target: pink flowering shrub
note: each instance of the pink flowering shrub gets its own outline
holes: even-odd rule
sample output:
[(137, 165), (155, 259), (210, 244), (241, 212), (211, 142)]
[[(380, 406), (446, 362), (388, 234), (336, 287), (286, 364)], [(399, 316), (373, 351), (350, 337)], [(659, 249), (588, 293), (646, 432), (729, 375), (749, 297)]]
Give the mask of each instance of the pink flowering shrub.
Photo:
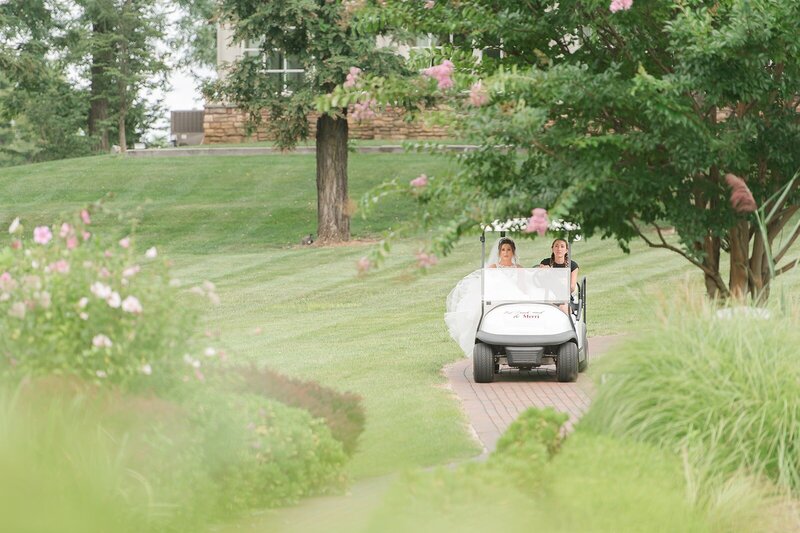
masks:
[(56, 373), (74, 375), (96, 382), (125, 384), (142, 383), (162, 383), (173, 378), (177, 372), (193, 375), (196, 368), (189, 368), (183, 359), (193, 327), (195, 311), (186, 305), (186, 300), (170, 282), (167, 263), (158, 259), (154, 249), (146, 253), (137, 249), (134, 235), (120, 239), (106, 239), (92, 230), (90, 213), (84, 209), (70, 220), (37, 227), (29, 232), (17, 218), (9, 225), (10, 242), (0, 242), (0, 369), (0, 376), (15, 377)]
[(454, 64), (449, 60), (444, 60), (441, 64), (433, 66), (423, 70), (422, 75), (432, 78), (436, 80), (438, 89), (445, 90), (454, 87), (454, 80), (452, 79), (455, 69)]
[(632, 6), (633, 0), (613, 0), (610, 4), (609, 8), (612, 13), (615, 13), (619, 11), (629, 10)]
[(527, 233), (531, 233), (535, 232), (542, 236), (545, 234), (549, 226), (549, 222), (547, 212), (544, 208), (534, 208), (532, 211), (532, 216), (528, 219), (526, 227), (524, 231)]

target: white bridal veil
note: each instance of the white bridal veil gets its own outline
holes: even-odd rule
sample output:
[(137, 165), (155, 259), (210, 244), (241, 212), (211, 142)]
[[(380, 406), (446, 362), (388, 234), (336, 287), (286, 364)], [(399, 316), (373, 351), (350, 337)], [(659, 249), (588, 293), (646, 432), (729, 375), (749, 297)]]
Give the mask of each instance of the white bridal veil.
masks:
[[(471, 357), (481, 313), (481, 271), (479, 268), (461, 279), (449, 294), (446, 301), (446, 310), (444, 318), (451, 337), (455, 340), (464, 352), (465, 356)], [(484, 266), (495, 264), (499, 263), (499, 244), (501, 239), (497, 239), (491, 248), (490, 254)], [(514, 264), (520, 264), (516, 252), (513, 259)]]

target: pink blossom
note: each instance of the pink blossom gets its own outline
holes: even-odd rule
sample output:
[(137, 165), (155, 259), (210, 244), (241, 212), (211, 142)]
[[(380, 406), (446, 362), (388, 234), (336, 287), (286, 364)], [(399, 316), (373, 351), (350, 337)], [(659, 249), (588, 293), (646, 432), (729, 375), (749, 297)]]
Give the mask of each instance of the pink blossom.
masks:
[(739, 213), (749, 213), (753, 212), (757, 209), (757, 205), (752, 193), (743, 179), (730, 173), (724, 177), (727, 183), (731, 189), (730, 202), (733, 209)]
[(123, 311), (134, 314), (141, 314), (143, 310), (142, 306), (140, 302), (136, 297), (132, 296), (128, 296), (122, 302), (121, 306)]
[(104, 257), (109, 258), (113, 257), (114, 254), (113, 253), (111, 250), (105, 250), (104, 253)]
[(91, 233), (87, 231), (83, 231), (82, 233), (82, 237), (84, 241), (88, 241), (91, 236)]
[(356, 102), (353, 106), (352, 118), (357, 121), (372, 120), (376, 115), (373, 108), (377, 103), (375, 99), (370, 99), (363, 102)]
[(118, 243), (122, 248), (127, 249), (130, 247), (130, 237), (126, 237), (122, 239)]
[(78, 245), (78, 240), (76, 236), (72, 235), (71, 235), (67, 238), (66, 245), (67, 249), (70, 250), (75, 249)]
[(156, 247), (151, 247), (146, 251), (145, 256), (145, 257), (149, 259), (153, 259), (157, 257), (157, 251)]
[(348, 88), (354, 87), (357, 83), (359, 77), (362, 72), (361, 68), (355, 67), (351, 67), (346, 77), (346, 81), (343, 83), (343, 87)]
[(94, 347), (103, 348), (109, 348), (114, 344), (109, 337), (103, 334), (99, 334), (93, 337), (92, 343)]
[(424, 5), (424, 8), (427, 9), (432, 9), (435, 5), (435, 0), (427, 0)]
[(72, 232), (72, 228), (71, 225), (66, 222), (62, 224), (59, 235), (61, 238), (65, 238)]
[(131, 277), (135, 275), (139, 272), (140, 272), (140, 267), (137, 265), (133, 265), (133, 266), (125, 268), (122, 273), (122, 276), (125, 278)]
[(204, 355), (207, 357), (213, 357), (217, 355), (217, 352), (215, 348), (208, 346), (204, 351)]
[(612, 13), (615, 13), (622, 10), (629, 10), (632, 6), (633, 0), (612, 0), (611, 4), (610, 4), (609, 8)]
[(8, 230), (9, 234), (13, 234), (17, 232), (19, 230), (20, 226), (20, 221), (19, 217), (16, 217), (12, 222), (9, 227)]
[(51, 241), (52, 237), (52, 233), (49, 227), (45, 226), (39, 226), (34, 229), (34, 241), (38, 244), (45, 245)]
[(111, 273), (106, 267), (102, 267), (99, 272), (100, 277), (104, 278), (108, 278), (111, 277)]
[(17, 249), (21, 249), (22, 247), (22, 242), (19, 240), (17, 239), (11, 242), (11, 248), (16, 250)]
[(472, 85), (470, 91), (469, 100), (471, 105), (477, 107), (483, 106), (488, 103), (489, 99), (489, 95), (483, 86), (481, 81), (479, 81)]
[(83, 297), (79, 300), (78, 305), (81, 309), (85, 308), (88, 304), (88, 300), (89, 301), (87, 297)]
[(357, 264), (357, 268), (359, 273), (365, 273), (369, 271), (372, 266), (371, 261), (367, 257), (363, 257), (358, 260)]
[(203, 373), (198, 369), (195, 369), (194, 373), (197, 380), (203, 382), (205, 378), (204, 377)]
[(10, 273), (7, 271), (0, 275), (0, 290), (5, 291), (9, 291), (13, 290), (16, 286), (16, 282)]
[(417, 188), (422, 188), (428, 185), (428, 178), (425, 174), (421, 174), (416, 178), (410, 181), (410, 186)]
[(52, 272), (63, 274), (69, 273), (70, 269), (70, 265), (67, 261), (62, 259), (53, 263), (48, 266), (48, 269)]
[(527, 233), (531, 233), (535, 232), (543, 237), (548, 228), (548, 220), (547, 211), (542, 208), (536, 208), (532, 210), (532, 215), (528, 221), (524, 231)]
[(440, 65), (436, 65), (423, 70), (422, 75), (436, 79), (438, 84), (438, 89), (443, 90), (451, 88), (454, 86), (454, 82), (452, 78), (455, 68), (453, 63), (448, 60), (444, 60)]
[(429, 254), (422, 252), (416, 254), (419, 268), (430, 268), (438, 263), (438, 258), (433, 254)]
[(80, 211), (80, 216), (84, 224), (88, 225), (91, 224), (91, 219), (88, 210), (84, 209)]

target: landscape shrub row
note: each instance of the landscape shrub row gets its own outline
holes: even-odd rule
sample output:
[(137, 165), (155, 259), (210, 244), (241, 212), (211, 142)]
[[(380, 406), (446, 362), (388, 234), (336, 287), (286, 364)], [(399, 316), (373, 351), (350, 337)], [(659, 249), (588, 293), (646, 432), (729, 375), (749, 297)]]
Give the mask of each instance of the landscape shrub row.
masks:
[[(8, 243), (0, 248), (0, 370), (0, 416), (9, 436), (0, 450), (0, 476), (17, 479), (21, 464), (33, 475), (23, 486), (46, 495), (2, 514), (3, 524), (23, 524), (26, 516), (44, 516), (42, 530), (58, 530), (103, 531), (194, 531), (248, 509), (280, 506), (310, 495), (339, 491), (344, 487), (345, 442), (352, 453), (365, 418), (358, 397), (259, 370), (251, 387), (230, 388), (221, 358), (224, 351), (198, 343), (194, 334), (202, 299), (217, 300), (215, 288), (210, 282), (184, 291), (170, 278), (169, 265), (154, 248), (138, 252), (133, 234), (112, 241), (93, 232), (93, 219), (108, 215), (100, 203), (53, 225), (26, 229), (18, 219), (11, 224)], [(248, 375), (234, 370), (231, 375)]]
[(735, 475), (764, 477), (781, 489), (797, 495), (800, 488), (800, 432), (796, 429), (800, 415), (800, 367), (797, 363), (797, 347), (800, 342), (797, 310), (739, 308), (718, 310), (711, 305), (697, 302), (678, 301), (664, 307), (662, 320), (653, 328), (627, 341), (598, 367), (603, 382), (585, 421), (592, 429), (619, 437), (651, 443), (683, 456), (706, 479), (720, 481)]
[(358, 438), (364, 430), (365, 414), (360, 396), (352, 393), (340, 392), (311, 381), (306, 381), (288, 377), (266, 368), (251, 366), (229, 370), (231, 385), (294, 407), (304, 409), (316, 418), (324, 420), (334, 437), (341, 442), (347, 455), (352, 455), (356, 450)]

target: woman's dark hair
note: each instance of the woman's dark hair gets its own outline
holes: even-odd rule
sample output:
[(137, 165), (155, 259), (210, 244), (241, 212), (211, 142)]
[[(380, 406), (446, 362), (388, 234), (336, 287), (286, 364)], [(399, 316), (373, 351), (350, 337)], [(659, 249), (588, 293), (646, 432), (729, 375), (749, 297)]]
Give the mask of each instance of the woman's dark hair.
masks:
[(501, 238), (498, 242), (498, 255), (504, 243), (505, 244), (509, 244), (511, 247), (514, 254), (516, 253), (516, 247), (514, 242), (511, 238), (503, 237), (505, 238)]
[(571, 265), (569, 255), (569, 243), (565, 239), (561, 238), (557, 238), (552, 242), (551, 247), (551, 252), (550, 265), (551, 267), (556, 264), (555, 259), (555, 255), (552, 249), (556, 243), (560, 241), (564, 242), (567, 247), (567, 252), (565, 253), (564, 264), (569, 268)]

